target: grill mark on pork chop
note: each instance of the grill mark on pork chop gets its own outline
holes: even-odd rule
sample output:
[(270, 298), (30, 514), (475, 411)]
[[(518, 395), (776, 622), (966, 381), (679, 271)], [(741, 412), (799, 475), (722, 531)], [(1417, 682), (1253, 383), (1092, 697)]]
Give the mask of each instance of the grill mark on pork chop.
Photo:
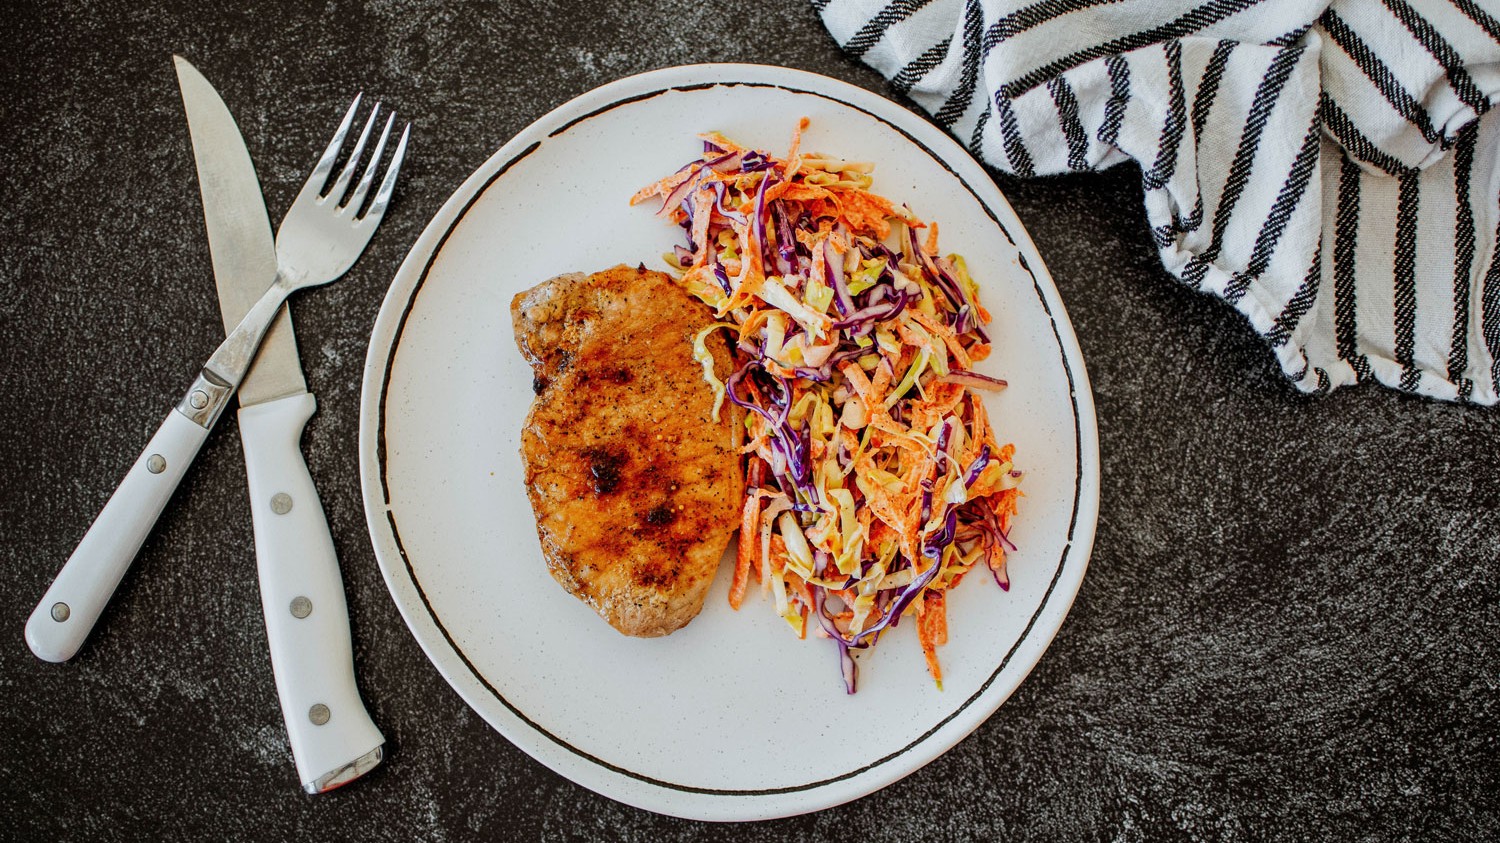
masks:
[(583, 451), (583, 455), (587, 458), (590, 477), (590, 483), (596, 495), (605, 495), (613, 492), (618, 487), (620, 479), (620, 470), (626, 459), (623, 453), (604, 448), (594, 448)]

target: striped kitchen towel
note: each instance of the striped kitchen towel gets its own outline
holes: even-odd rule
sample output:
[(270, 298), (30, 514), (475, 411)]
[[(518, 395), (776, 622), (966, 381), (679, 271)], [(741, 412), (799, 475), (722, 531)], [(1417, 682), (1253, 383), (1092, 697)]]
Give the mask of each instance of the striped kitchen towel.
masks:
[(1247, 317), (1299, 389), (1317, 393), (1365, 380), (1438, 398), (1494, 405), (1500, 380), (1500, 266), (1496, 254), (1500, 208), (1500, 113), (1489, 113), (1500, 94), (1500, 0), (1215, 0), (1195, 3), (1166, 0), (813, 0), (831, 34), (844, 49), (882, 73), (988, 165), (1019, 176), (1095, 170), (1133, 159), (1141, 168), (1147, 215), (1164, 265), (1183, 283), (1223, 299)]

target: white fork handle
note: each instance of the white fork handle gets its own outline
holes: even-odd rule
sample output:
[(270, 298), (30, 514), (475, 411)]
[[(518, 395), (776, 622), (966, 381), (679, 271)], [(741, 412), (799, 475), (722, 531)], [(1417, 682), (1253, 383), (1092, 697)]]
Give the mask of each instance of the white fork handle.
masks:
[(353, 780), (379, 763), (384, 739), (366, 711), (356, 687), (348, 612), (338, 560), (321, 503), (299, 447), (304, 426), (317, 407), (313, 395), (304, 393), (238, 410), (246, 460), (261, 594), (272, 665), (289, 740), (303, 788), (311, 794), (327, 791)]
[(25, 629), (26, 642), (37, 657), (50, 662), (64, 662), (79, 650), (210, 431), (173, 409), (93, 523), (28, 619)]

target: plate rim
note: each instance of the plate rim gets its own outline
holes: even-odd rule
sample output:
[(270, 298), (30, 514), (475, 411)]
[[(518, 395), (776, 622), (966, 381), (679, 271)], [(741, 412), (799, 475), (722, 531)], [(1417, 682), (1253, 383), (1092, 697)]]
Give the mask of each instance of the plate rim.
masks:
[[(1023, 224), (988, 173), (950, 136), (901, 105), (855, 85), (808, 71), (754, 64), (712, 63), (663, 68), (618, 79), (572, 98), (532, 122), (486, 159), (445, 201), (425, 227), (394, 276), (373, 326), (361, 383), (359, 449), (362, 500), (374, 552), (388, 590), (410, 632), (438, 672), (468, 706), (511, 743), (551, 770), (601, 795), (648, 810), (688, 818), (720, 821), (773, 818), (820, 810), (872, 793), (927, 765), (973, 732), (1004, 704), (1035, 667), (1065, 621), (1086, 572), (1096, 531), (1099, 500), (1098, 430), (1091, 388), (1078, 340), (1054, 282)], [(554, 137), (599, 114), (669, 92), (740, 86), (776, 88), (820, 97), (861, 112), (894, 130), (949, 172), (963, 185), (1017, 250), (1020, 267), (1027, 273), (1051, 326), (1068, 383), (1077, 458), (1073, 510), (1057, 568), (1029, 622), (987, 679), (964, 702), (907, 745), (854, 770), (814, 782), (759, 790), (709, 788), (670, 782), (623, 768), (557, 737), (506, 699), (473, 664), (431, 608), (400, 538), (386, 478), (385, 406), (405, 322), (444, 244), (476, 203), (510, 169)], [(975, 706), (1009, 667), (1014, 656), (1028, 644), (1038, 649), (991, 706)], [(501, 723), (470, 695), (476, 683), (518, 723)], [(410, 590), (428, 615), (422, 618), (406, 594)], [(613, 788), (609, 776), (623, 777), (633, 784)], [(431, 624), (443, 640), (434, 642), (424, 628)], [(774, 807), (776, 797), (793, 797), (785, 807)], [(889, 764), (904, 755), (913, 763)], [(1060, 585), (1066, 598), (1054, 603)]]

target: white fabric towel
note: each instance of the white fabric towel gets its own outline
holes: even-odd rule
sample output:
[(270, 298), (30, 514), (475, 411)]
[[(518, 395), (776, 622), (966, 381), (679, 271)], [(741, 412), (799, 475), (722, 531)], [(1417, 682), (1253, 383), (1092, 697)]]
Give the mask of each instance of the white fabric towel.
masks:
[(1500, 391), (1500, 265), (1496, 258), (1500, 205), (1500, 113), (1489, 113), (1500, 94), (1500, 0), (1215, 0), (1197, 3), (1168, 0), (812, 0), (839, 45), (889, 78), (988, 165), (1019, 176), (1095, 170), (1133, 159), (1141, 168), (1147, 214), (1164, 264), (1179, 280), (1233, 304), (1271, 347), (1288, 377), (1302, 390), (1320, 393), (1364, 379), (1442, 399), (1495, 405)]

